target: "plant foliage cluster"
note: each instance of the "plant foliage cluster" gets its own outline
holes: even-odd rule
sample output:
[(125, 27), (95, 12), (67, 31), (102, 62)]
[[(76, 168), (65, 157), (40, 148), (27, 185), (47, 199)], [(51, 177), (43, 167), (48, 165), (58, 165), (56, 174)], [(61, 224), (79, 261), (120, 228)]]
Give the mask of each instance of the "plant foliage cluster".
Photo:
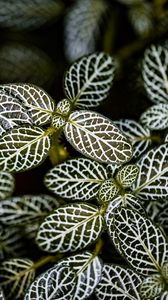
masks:
[[(91, 0), (84, 2), (78, 0), (67, 16), (65, 24), (65, 34), (68, 45), (67, 50), (70, 55), (70, 60), (79, 57), (66, 71), (63, 81), (64, 98), (57, 102), (41, 87), (28, 83), (15, 83), (0, 84), (0, 261), (0, 300), (54, 300), (58, 299), (73, 300), (91, 299), (92, 295), (99, 300), (119, 299), (144, 300), (168, 300), (168, 240), (167, 236), (168, 222), (168, 133), (168, 47), (166, 42), (152, 45), (146, 48), (142, 62), (142, 78), (144, 89), (149, 99), (153, 104), (139, 116), (139, 120), (127, 119), (112, 120), (94, 110), (104, 102), (108, 96), (119, 67), (119, 61), (105, 51), (93, 52), (95, 48), (94, 36), (98, 35), (99, 22), (108, 8), (108, 2)], [(55, 17), (56, 11), (63, 9), (61, 1), (30, 1), (29, 18), (23, 23), (24, 2), (17, 5), (23, 9), (17, 11), (14, 24), (6, 1), (3, 5), (6, 19), (0, 18), (0, 24), (6, 27), (14, 26), (28, 28), (37, 27)], [(48, 155), (53, 166), (45, 173), (44, 184), (49, 194), (28, 195), (13, 196), (15, 184), (14, 174), (35, 168), (44, 162)], [(156, 17), (149, 15), (153, 5), (144, 1), (121, 1), (129, 6), (128, 13), (134, 25), (136, 9), (142, 9), (143, 23), (150, 28), (140, 26), (141, 21), (134, 27), (141, 33), (145, 31), (145, 35), (151, 30), (152, 22), (156, 22)], [(56, 156), (61, 148), (62, 135), (74, 149), (75, 156), (64, 159)], [(83, 46), (78, 33), (86, 34), (86, 26), (95, 10), (95, 16), (91, 24), (93, 30), (89, 32)], [(115, 258), (115, 262), (109, 261), (104, 253), (109, 245)], [(73, 30), (77, 16), (81, 27)], [(32, 246), (32, 251), (37, 253), (38, 259), (34, 260), (30, 250)], [(41, 7), (41, 14), (36, 15), (36, 5)], [(35, 17), (31, 15), (33, 5)], [(84, 46), (92, 52), (88, 54)], [(159, 26), (163, 23), (157, 19)], [(52, 17), (49, 11), (53, 12)]]

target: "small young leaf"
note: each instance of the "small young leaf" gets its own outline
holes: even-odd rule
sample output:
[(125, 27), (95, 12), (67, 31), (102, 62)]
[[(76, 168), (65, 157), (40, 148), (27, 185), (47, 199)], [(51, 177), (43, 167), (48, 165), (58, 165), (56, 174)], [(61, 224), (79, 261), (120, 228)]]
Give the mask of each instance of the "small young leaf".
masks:
[(0, 136), (8, 130), (18, 126), (21, 124), (25, 124), (26, 123), (31, 125), (32, 124), (32, 120), (29, 115), (25, 108), (23, 107), (22, 106), (16, 98), (11, 95), (6, 94), (6, 92), (0, 90)]
[(116, 211), (115, 214), (114, 224), (116, 232), (117, 237), (119, 241), (122, 251), (129, 264), (133, 267), (135, 271), (145, 276), (160, 272), (163, 265), (168, 259), (168, 244), (166, 239), (161, 229), (155, 225), (153, 223), (150, 219), (142, 215), (135, 211), (125, 208), (121, 208)]
[(102, 276), (102, 278), (95, 290), (96, 296), (98, 300), (121, 300), (119, 299), (126, 300), (141, 300), (141, 298), (139, 294), (139, 288), (142, 281), (141, 277), (130, 269), (128, 267), (127, 269), (121, 266), (115, 265), (104, 264)]
[(149, 129), (144, 127), (139, 123), (133, 120), (126, 119), (122, 119), (118, 121), (115, 121), (115, 123), (130, 141), (133, 147), (133, 156), (134, 158), (138, 157), (143, 154), (150, 145), (151, 143), (151, 137), (150, 131)]
[(0, 85), (0, 91), (5, 92), (10, 98), (11, 96), (14, 98), (26, 109), (30, 116), (34, 125), (43, 125), (51, 122), (53, 111), (54, 113), (55, 105), (53, 99), (42, 89), (41, 88), (34, 85), (28, 84), (21, 84), (17, 83), (19, 84), (8, 84)]
[(89, 245), (97, 240), (102, 231), (103, 227), (103, 218), (99, 209), (94, 205), (82, 203), (74, 203), (59, 208), (55, 210), (52, 214), (45, 218), (39, 229), (37, 236), (37, 242), (40, 248), (45, 251), (52, 252), (60, 252), (75, 251), (83, 248)]
[(74, 300), (83, 300), (88, 298), (93, 292), (95, 288), (99, 282), (101, 278), (103, 265), (101, 259), (90, 252), (86, 251), (72, 256), (71, 256), (60, 261), (56, 266), (58, 266), (65, 265), (74, 269), (76, 273), (77, 281), (75, 293), (73, 299)]
[(136, 163), (139, 168), (139, 173), (137, 179), (133, 185), (133, 191), (136, 196), (143, 199), (144, 200), (156, 200), (162, 198), (167, 198), (168, 175), (168, 147), (166, 143), (149, 151)]
[(151, 130), (162, 130), (168, 127), (168, 104), (166, 104), (160, 103), (160, 104), (152, 106), (145, 112), (141, 115), (140, 121)]
[(8, 225), (24, 225), (31, 222), (36, 222), (40, 219), (43, 218), (53, 210), (59, 207), (59, 201), (52, 197), (44, 194), (45, 195), (26, 195), (19, 197), (17, 197), (9, 198), (5, 200), (0, 202), (0, 218), (2, 223)]
[(49, 0), (33, 0), (29, 1), (25, 0), (18, 0), (14, 3), (12, 0), (4, 1), (6, 0), (1, 0), (0, 23), (1, 27), (9, 28), (22, 29), (30, 29), (37, 28), (48, 22), (52, 19), (54, 19), (59, 15), (63, 8), (62, 1), (58, 0), (57, 1)]
[(21, 127), (12, 129), (9, 133), (4, 134), (1, 138), (0, 147), (0, 169), (6, 171), (13, 172), (24, 171), (29, 169), (38, 165), (45, 159), (48, 154), (50, 147), (51, 142), (49, 137), (46, 132), (39, 127), (23, 126)]
[(65, 93), (68, 99), (70, 99), (75, 106), (88, 109), (89, 108), (98, 106), (107, 96), (112, 84), (113, 77), (115, 68), (115, 64), (112, 58), (108, 55), (102, 52), (96, 53), (84, 57), (79, 60), (72, 65), (65, 75), (64, 83), (64, 87)]
[(74, 3), (66, 17), (65, 22), (65, 51), (67, 58), (71, 61), (73, 61), (84, 55), (88, 54), (94, 51), (95, 49), (96, 38), (97, 38), (99, 31), (99, 24), (105, 12), (106, 12), (107, 6), (106, 2), (102, 0), (87, 0), (83, 1), (79, 0)]
[(168, 101), (168, 50), (160, 45), (157, 46), (153, 45), (145, 51), (144, 59), (143, 64), (143, 73), (144, 85), (149, 96), (150, 100), (156, 103), (167, 103)]
[(47, 188), (54, 193), (64, 198), (72, 200), (79, 200), (84, 201), (89, 200), (96, 197), (98, 190), (100, 186), (108, 177), (108, 173), (103, 165), (100, 164), (100, 163), (83, 158), (79, 158), (77, 159), (72, 159), (62, 163), (56, 166), (49, 171), (46, 175), (44, 181)]
[(0, 286), (2, 286), (5, 296), (7, 300), (19, 299), (23, 297), (26, 290), (29, 286), (32, 281), (33, 281), (35, 274), (35, 272), (32, 267), (33, 266), (33, 262), (31, 260), (23, 258), (16, 258), (8, 260), (7, 260), (3, 262), (2, 263), (0, 267)]
[(119, 193), (120, 189), (118, 185), (117, 185), (115, 180), (112, 178), (110, 179), (109, 179), (103, 182), (99, 189), (97, 198), (99, 202), (103, 204), (104, 203), (106, 203), (110, 201)]
[(2, 200), (8, 197), (13, 193), (15, 184), (15, 180), (13, 176), (13, 175), (8, 172), (0, 171), (0, 200)]
[(142, 283), (141, 284), (140, 288), (140, 292), (142, 299), (153, 299), (155, 297), (159, 295), (164, 291), (165, 285), (161, 278), (161, 276), (157, 274), (153, 275), (152, 275), (144, 279)]
[(55, 267), (51, 268), (42, 274), (32, 283), (27, 292), (24, 298), (24, 300), (31, 300), (35, 299), (44, 300), (61, 300), (65, 299), (69, 300), (73, 300), (73, 298), (75, 291), (76, 282), (77, 280), (75, 275), (75, 271), (66, 266), (57, 266), (59, 267)]
[(126, 162), (131, 159), (132, 155), (132, 148), (129, 142), (125, 136), (121, 132), (109, 119), (100, 114), (94, 112), (82, 110), (80, 111), (76, 111), (70, 115), (69, 119), (66, 125), (65, 124), (64, 132), (67, 139), (72, 145), (75, 148), (84, 155), (88, 157), (96, 160), (100, 162), (108, 164), (112, 163), (117, 164), (122, 164)]
[(124, 188), (128, 188), (132, 185), (136, 178), (139, 172), (139, 168), (134, 164), (129, 164), (118, 170), (118, 171), (115, 178), (120, 186)]

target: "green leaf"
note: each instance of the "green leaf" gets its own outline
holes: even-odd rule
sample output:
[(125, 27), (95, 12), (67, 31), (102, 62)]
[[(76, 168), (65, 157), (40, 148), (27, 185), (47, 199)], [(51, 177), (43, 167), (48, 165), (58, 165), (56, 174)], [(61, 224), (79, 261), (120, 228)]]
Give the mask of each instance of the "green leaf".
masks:
[(48, 154), (50, 147), (51, 142), (47, 131), (42, 130), (40, 127), (23, 126), (21, 127), (12, 129), (9, 133), (4, 134), (1, 138), (0, 147), (0, 169), (6, 171), (13, 172), (24, 171), (37, 166), (45, 159)]
[(78, 0), (74, 4), (69, 11), (66, 17), (65, 22), (65, 52), (67, 57), (71, 62), (82, 56), (90, 53), (94, 51), (97, 38), (99, 34), (99, 29), (101, 20), (107, 9), (107, 3), (102, 0), (85, 0), (85, 2)]
[(145, 127), (144, 127), (139, 123), (133, 120), (127, 119), (122, 119), (118, 121), (115, 121), (115, 123), (120, 129), (123, 133), (130, 141), (133, 147), (133, 157), (136, 158), (142, 155), (147, 149), (150, 146), (151, 142), (151, 134), (149, 129)]
[(105, 220), (109, 236), (115, 247), (119, 252), (121, 254), (122, 254), (122, 250), (119, 243), (114, 226), (115, 213), (117, 209), (122, 207), (129, 208), (135, 210), (137, 210), (140, 214), (144, 215), (145, 214), (145, 210), (144, 209), (139, 201), (140, 200), (130, 193), (126, 193), (123, 195), (119, 195), (119, 196), (114, 198), (109, 204), (106, 210), (105, 216)]
[(0, 136), (8, 130), (18, 126), (21, 124), (25, 124), (26, 123), (31, 125), (32, 124), (32, 120), (28, 114), (25, 108), (23, 107), (22, 106), (16, 98), (11, 95), (6, 94), (6, 92), (1, 90), (0, 91)]
[(155, 225), (153, 223), (150, 219), (142, 215), (135, 211), (125, 208), (121, 208), (116, 211), (115, 214), (114, 224), (116, 232), (117, 237), (119, 241), (123, 254), (128, 262), (132, 267), (135, 271), (145, 276), (160, 272), (163, 265), (168, 259), (168, 244), (166, 239), (161, 229)]
[(88, 298), (93, 292), (95, 288), (99, 282), (101, 278), (103, 265), (101, 259), (90, 252), (87, 251), (80, 253), (61, 260), (56, 266), (66, 265), (67, 266), (73, 268), (74, 271), (75, 269), (77, 281), (75, 293), (73, 299), (74, 300), (83, 300)]
[(157, 206), (157, 212), (156, 219), (160, 226), (162, 226), (166, 233), (167, 233), (168, 225), (168, 217), (167, 219), (168, 213), (168, 205), (167, 198), (165, 198), (165, 200), (163, 204), (159, 206), (158, 204), (158, 200), (156, 204)]
[(108, 173), (103, 165), (100, 164), (100, 163), (83, 158), (76, 159), (71, 159), (56, 166), (49, 171), (46, 175), (44, 181), (47, 188), (52, 192), (64, 198), (72, 200), (79, 200), (84, 201), (89, 200), (96, 197), (98, 190), (100, 186), (108, 177)]
[(152, 106), (141, 115), (140, 121), (151, 130), (162, 130), (168, 127), (168, 104), (166, 104), (160, 103), (160, 104)]
[(123, 188), (127, 188), (131, 187), (133, 183), (137, 177), (137, 176), (139, 172), (139, 168), (134, 164), (129, 164), (125, 166), (118, 170), (115, 178), (120, 186)]
[(145, 51), (145, 53), (143, 63), (143, 73), (142, 73), (144, 81), (144, 85), (150, 100), (156, 103), (167, 103), (168, 101), (168, 59), (167, 61), (168, 50), (164, 47), (160, 45), (157, 46), (153, 45)]
[(163, 144), (149, 151), (136, 163), (139, 168), (139, 173), (137, 179), (133, 185), (133, 191), (136, 196), (143, 199), (144, 200), (156, 200), (162, 198), (167, 198), (168, 175), (168, 148), (167, 144)]
[(152, 275), (144, 279), (140, 287), (140, 292), (142, 299), (152, 299), (157, 296), (161, 294), (164, 290), (165, 289), (165, 285), (160, 276), (161, 275), (156, 274), (154, 275)]
[(64, 88), (67, 98), (71, 100), (73, 104), (81, 108), (89, 108), (98, 106), (107, 96), (111, 87), (115, 68), (115, 64), (112, 58), (108, 55), (102, 52), (96, 53), (84, 57), (79, 60), (72, 65), (65, 75), (64, 84)]
[(11, 96), (14, 98), (22, 105), (22, 107), (26, 109), (30, 116), (34, 125), (43, 125), (51, 122), (53, 113), (55, 108), (55, 105), (53, 99), (42, 89), (41, 88), (31, 84), (23, 84), (17, 83), (19, 84), (12, 84), (0, 85), (0, 91), (2, 92), (4, 91), (10, 98)]
[(82, 203), (74, 203), (59, 208), (55, 210), (52, 214), (45, 218), (39, 229), (36, 240), (40, 248), (45, 251), (52, 252), (60, 252), (75, 251), (83, 248), (95, 242), (98, 238), (102, 231), (103, 227), (103, 221), (102, 212), (94, 205)]
[(99, 202), (103, 204), (104, 203), (108, 203), (110, 201), (119, 193), (120, 189), (116, 182), (113, 178), (109, 179), (108, 179), (102, 183), (102, 184), (99, 189), (97, 198)]
[(33, 280), (35, 275), (35, 272), (32, 267), (33, 267), (33, 263), (31, 260), (23, 258), (12, 258), (14, 259), (7, 260), (3, 262), (2, 263), (0, 267), (0, 285), (3, 289), (5, 295), (5, 299), (10, 300), (23, 298), (25, 291)]
[(26, 195), (19, 197), (12, 197), (0, 202), (0, 218), (2, 223), (6, 225), (23, 225), (23, 226), (28, 223), (35, 222), (39, 221), (39, 219), (43, 218), (53, 210), (59, 207), (59, 201), (48, 195), (42, 194), (40, 195)]
[(2, 171), (0, 171), (0, 200), (2, 200), (8, 197), (13, 193), (15, 184), (15, 180), (13, 176), (13, 175), (8, 172)]
[(131, 159), (132, 153), (132, 148), (128, 140), (112, 122), (107, 118), (100, 114), (94, 112), (82, 110), (80, 111), (76, 111), (70, 115), (69, 119), (66, 125), (65, 124), (64, 132), (67, 139), (73, 147), (84, 155), (88, 157), (96, 160), (100, 162), (108, 164), (112, 163), (117, 164), (122, 164), (126, 162)]
[(7, 227), (5, 228), (0, 226), (0, 260), (4, 260), (5, 258), (16, 257), (24, 256), (26, 253), (25, 245), (25, 241), (23, 238), (22, 232), (21, 232), (20, 228), (16, 227)]
[(30, 43), (26, 45), (22, 43), (11, 40), (6, 42), (3, 41), (0, 46), (0, 83), (14, 83), (21, 82), (32, 83), (44, 88), (48, 89), (51, 85), (55, 77), (55, 66), (53, 62), (49, 56), (41, 49), (35, 46)]
[(77, 280), (75, 276), (75, 271), (66, 266), (60, 266), (56, 267), (53, 267), (48, 270), (42, 274), (32, 283), (27, 292), (24, 298), (24, 300), (40, 299), (41, 300), (61, 300), (65, 299), (68, 300), (72, 300), (75, 292), (76, 280)]
[(6, 1), (2, 0), (1, 2), (0, 23), (1, 27), (7, 28), (18, 29), (20, 30), (25, 29), (30, 29), (37, 28), (47, 23), (53, 19), (54, 20), (61, 12), (63, 8), (62, 2), (58, 0), (57, 1), (49, 0), (33, 0), (29, 1), (25, 0), (19, 0), (15, 3), (11, 0)]
[(127, 269), (121, 266), (115, 265), (104, 264), (102, 276), (102, 278), (95, 290), (96, 296), (98, 300), (121, 300), (119, 299), (126, 300), (141, 300), (141, 298), (139, 294), (139, 288), (142, 281), (141, 277), (133, 271), (131, 269), (127, 268)]

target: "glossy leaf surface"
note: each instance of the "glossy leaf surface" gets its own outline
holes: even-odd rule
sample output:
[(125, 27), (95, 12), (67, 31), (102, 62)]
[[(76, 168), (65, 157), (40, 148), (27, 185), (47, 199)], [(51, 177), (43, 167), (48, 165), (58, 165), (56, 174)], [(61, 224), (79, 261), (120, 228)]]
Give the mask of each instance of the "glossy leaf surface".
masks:
[(131, 159), (132, 153), (132, 148), (129, 142), (125, 136), (121, 132), (109, 119), (100, 114), (94, 112), (82, 110), (80, 111), (76, 111), (70, 115), (69, 119), (66, 125), (65, 124), (64, 132), (67, 139), (73, 147), (84, 155), (88, 157), (96, 160), (100, 162), (109, 164), (111, 163), (118, 164), (122, 164), (126, 162)]
[(25, 108), (29, 114), (31, 118), (34, 125), (43, 125), (48, 123), (51, 122), (52, 115), (54, 110), (55, 106), (54, 102), (50, 96), (42, 89), (41, 88), (31, 84), (21, 84), (17, 83), (19, 84), (8, 84), (0, 85), (0, 91), (5, 92), (9, 97), (11, 96), (17, 100), (18, 101), (19, 101), (23, 108)]
[(15, 180), (13, 176), (13, 175), (8, 172), (2, 171), (0, 171), (0, 199), (2, 200), (8, 197), (13, 193), (15, 184)]
[(75, 105), (81, 108), (89, 108), (98, 106), (107, 96), (112, 84), (113, 76), (115, 68), (115, 64), (112, 58), (108, 55), (102, 52), (96, 53), (84, 57), (79, 60), (72, 65), (65, 75), (64, 83), (64, 87), (67, 98), (71, 100)]
[(12, 197), (0, 202), (0, 218), (2, 223), (8, 225), (24, 225), (31, 222), (37, 221), (42, 218), (43, 218), (53, 210), (59, 207), (59, 201), (52, 197), (44, 194), (45, 195), (26, 195), (19, 197)]
[(141, 115), (141, 122), (150, 129), (153, 130), (162, 130), (168, 127), (168, 104), (166, 104), (160, 103), (160, 104), (152, 106), (145, 112)]
[(133, 120), (129, 119), (122, 119), (118, 121), (115, 121), (115, 123), (120, 129), (124, 134), (130, 141), (133, 147), (133, 156), (134, 158), (138, 157), (144, 153), (150, 145), (151, 144), (150, 131), (149, 129), (144, 127), (139, 123)]
[(156, 103), (167, 103), (168, 101), (168, 50), (164, 47), (160, 45), (157, 46), (153, 45), (145, 51), (144, 59), (143, 64), (143, 73), (144, 85), (149, 96), (150, 100)]
[(48, 0), (17, 0), (17, 2), (11, 1), (13, 0), (8, 1), (2, 0), (1, 3), (0, 22), (0, 26), (3, 27), (7, 28), (24, 29), (30, 29), (37, 28), (53, 19), (57, 17), (61, 11), (63, 7), (61, 1), (57, 0), (58, 1)]
[(5, 299), (10, 299), (10, 300), (22, 298), (23, 297), (26, 290), (34, 279), (35, 273), (33, 269), (32, 270), (33, 263), (31, 260), (23, 258), (16, 258), (8, 260), (7, 260), (3, 262), (2, 263), (0, 267), (0, 284), (3, 288), (3, 290), (5, 295)]
[(139, 168), (139, 173), (137, 179), (133, 185), (133, 191), (135, 195), (143, 199), (144, 200), (156, 200), (161, 198), (165, 198), (167, 197), (168, 175), (168, 146), (166, 143), (161, 145), (160, 146), (149, 151), (136, 163)]
[(78, 0), (71, 8), (68, 13), (65, 20), (65, 51), (67, 58), (71, 61), (73, 61), (84, 55), (88, 54), (95, 51), (96, 40), (98, 36), (99, 32), (99, 26), (102, 18), (107, 8), (107, 6), (105, 2), (101, 0), (85, 0), (85, 2)]
[(71, 256), (60, 261), (57, 265), (58, 266), (65, 265), (74, 269), (76, 273), (77, 281), (75, 293), (73, 299), (74, 300), (83, 300), (88, 298), (93, 292), (95, 288), (99, 282), (101, 278), (103, 265), (101, 259), (90, 252), (86, 251), (72, 256)]
[(31, 300), (35, 299), (46, 300), (62, 300), (64, 299), (71, 300), (73, 299), (73, 295), (75, 291), (76, 280), (75, 273), (73, 270), (65, 266), (62, 266), (58, 267), (54, 267), (45, 272), (38, 277), (37, 278), (31, 285), (28, 290), (24, 298), (24, 300)]
[(117, 210), (115, 214), (115, 218), (114, 223), (117, 237), (124, 255), (129, 264), (132, 266), (135, 271), (145, 276), (146, 276), (160, 272), (163, 265), (168, 259), (168, 244), (166, 239), (161, 229), (155, 225), (154, 225), (152, 221), (135, 211), (128, 209), (122, 208)]
[(121, 266), (115, 265), (104, 264), (102, 276), (102, 278), (95, 290), (96, 296), (98, 300), (141, 300), (141, 298), (139, 294), (139, 288), (142, 280), (141, 280), (140, 276), (127, 267), (127, 269)]
[(95, 197), (97, 193), (100, 186), (104, 180), (108, 178), (108, 173), (103, 165), (97, 162), (88, 159), (82, 158), (72, 159), (62, 163), (56, 166), (49, 171), (46, 175), (44, 180), (47, 188), (54, 193), (64, 198), (72, 200), (80, 200), (82, 201), (89, 200)]
[(94, 205), (82, 203), (74, 203), (61, 207), (56, 210), (52, 214), (45, 218), (39, 229), (37, 236), (37, 242), (40, 248), (45, 251), (52, 252), (60, 252), (75, 251), (83, 248), (91, 244), (97, 240), (103, 228), (103, 218), (99, 209)]
[(21, 127), (12, 129), (9, 133), (4, 134), (1, 138), (0, 149), (0, 169), (5, 171), (14, 172), (22, 171), (27, 170), (40, 164), (46, 157), (50, 148), (50, 139), (46, 132), (39, 127), (23, 126)]

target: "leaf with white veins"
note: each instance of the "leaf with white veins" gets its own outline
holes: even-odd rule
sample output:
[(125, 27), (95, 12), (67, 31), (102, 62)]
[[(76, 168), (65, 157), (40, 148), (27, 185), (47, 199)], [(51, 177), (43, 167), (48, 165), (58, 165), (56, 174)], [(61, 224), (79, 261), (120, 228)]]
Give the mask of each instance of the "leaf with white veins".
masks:
[(162, 130), (168, 127), (168, 104), (165, 104), (161, 103), (157, 105), (155, 105), (153, 106), (148, 109), (142, 114), (140, 119), (141, 123), (142, 123), (151, 130)]

